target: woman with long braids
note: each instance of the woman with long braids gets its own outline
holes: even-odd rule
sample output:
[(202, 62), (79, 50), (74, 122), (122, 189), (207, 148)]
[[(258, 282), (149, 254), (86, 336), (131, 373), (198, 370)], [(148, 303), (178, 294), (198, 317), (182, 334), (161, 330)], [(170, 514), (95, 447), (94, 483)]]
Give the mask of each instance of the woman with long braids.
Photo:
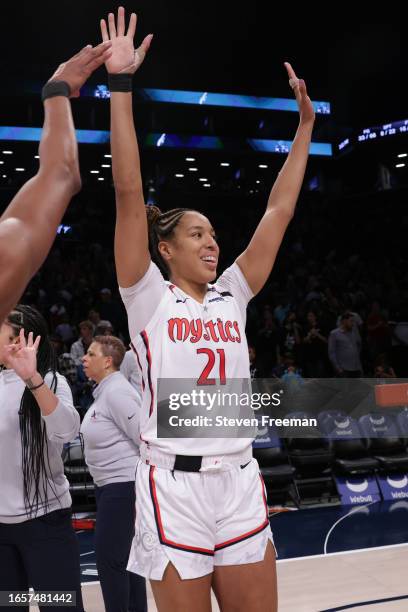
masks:
[(286, 67), (299, 109), (300, 122), (291, 150), (270, 194), (266, 210), (247, 248), (216, 281), (219, 250), (213, 227), (207, 218), (195, 210), (179, 208), (162, 213), (149, 207), (146, 215), (132, 104), (132, 76), (143, 60), (151, 41), (150, 34), (135, 53), (133, 45), (137, 16), (132, 13), (126, 33), (124, 9), (119, 7), (117, 22), (113, 14), (101, 22), (103, 41), (112, 41), (112, 55), (106, 63), (111, 94), (111, 148), (117, 212), (115, 243), (116, 268), (122, 297), (127, 310), (131, 340), (141, 366), (144, 384), (141, 418), (141, 458), (136, 477), (136, 528), (128, 568), (150, 579), (159, 612), (209, 612), (211, 608), (210, 592), (213, 587), (222, 612), (275, 612), (277, 607), (276, 566), (264, 488), (257, 463), (252, 457), (252, 439), (247, 437), (224, 439), (204, 437), (188, 438), (157, 437), (157, 401), (158, 379), (193, 379), (197, 390), (208, 390), (208, 384), (250, 378), (248, 351), (245, 335), (246, 306), (251, 298), (260, 291), (270, 274), (286, 229), (293, 215), (304, 176), (314, 121), (314, 110), (304, 82), (298, 79), (290, 65)]
[[(79, 432), (80, 418), (73, 404), (70, 388), (64, 377), (56, 372), (56, 358), (49, 338), (45, 321), (39, 312), (29, 306), (19, 305), (6, 317), (0, 329), (1, 368), (0, 376), (0, 591), (27, 591), (30, 586), (39, 592), (60, 591), (75, 591), (77, 605), (72, 609), (83, 612), (78, 545), (71, 521), (71, 498), (61, 456), (64, 443), (73, 440)], [(55, 606), (39, 607), (48, 610), (59, 610), (57, 601)]]

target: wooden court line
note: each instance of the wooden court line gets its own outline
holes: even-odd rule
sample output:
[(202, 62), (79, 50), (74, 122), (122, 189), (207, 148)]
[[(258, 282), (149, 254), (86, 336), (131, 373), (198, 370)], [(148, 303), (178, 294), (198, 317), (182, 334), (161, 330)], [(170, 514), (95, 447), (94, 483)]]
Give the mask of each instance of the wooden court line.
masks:
[(403, 596), (397, 596), (388, 598), (373, 600), (362, 602), (353, 603), (338, 607), (322, 610), (318, 612), (338, 612), (349, 609), (352, 609), (356, 607), (360, 607), (370, 605), (385, 603), (407, 599), (408, 599), (408, 594)]
[(340, 551), (331, 553), (311, 555), (307, 556), (294, 557), (286, 559), (277, 559), (277, 563), (285, 563), (303, 560), (320, 558), (332, 556), (347, 555), (355, 553), (366, 552), (371, 552), (377, 550), (382, 550), (390, 548), (396, 548), (401, 547), (408, 546), (408, 542), (406, 543), (401, 543), (397, 544), (380, 546), (376, 547), (370, 547), (359, 549), (353, 549), (345, 551)]
[[(307, 556), (288, 558), (290, 559), (277, 559), (277, 563), (280, 564), (297, 561), (315, 559), (319, 558), (335, 556), (346, 555), (363, 552), (370, 552), (378, 550), (382, 550), (394, 548), (398, 548), (408, 546), (408, 543), (401, 543), (399, 544), (387, 545), (376, 547), (371, 547), (360, 549), (354, 549), (346, 551), (342, 551), (324, 554), (319, 554)], [(100, 581), (86, 581), (81, 583), (82, 586), (84, 586), (100, 584)], [(328, 610), (321, 612), (330, 612)]]
[(327, 555), (327, 546), (330, 535), (338, 524), (349, 517), (359, 512), (363, 508), (367, 508), (372, 505), (379, 502), (375, 501), (364, 505), (355, 507), (351, 509), (348, 513), (339, 518), (332, 526), (327, 533), (324, 544), (323, 549), (325, 555)]

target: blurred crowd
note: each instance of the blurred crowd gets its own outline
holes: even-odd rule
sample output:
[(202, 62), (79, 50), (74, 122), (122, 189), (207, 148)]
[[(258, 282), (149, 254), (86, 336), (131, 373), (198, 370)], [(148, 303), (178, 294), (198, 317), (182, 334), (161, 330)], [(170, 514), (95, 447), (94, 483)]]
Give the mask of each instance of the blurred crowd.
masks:
[[(252, 376), (261, 377), (285, 377), (375, 376), (383, 378), (408, 376), (408, 266), (401, 247), (408, 221), (404, 213), (397, 227), (384, 213), (382, 201), (372, 203), (368, 218), (367, 202), (338, 203), (329, 205), (319, 194), (305, 193), (302, 197), (297, 213), (286, 236), (269, 282), (248, 306), (247, 327)], [(22, 301), (38, 308), (46, 317), (59, 358), (60, 368), (73, 385), (77, 404), (88, 401), (90, 384), (83, 375), (81, 359), (95, 335), (114, 334), (129, 344), (126, 314), (118, 292), (112, 246), (112, 221), (102, 214), (94, 216), (91, 208), (75, 219), (81, 230), (59, 237), (45, 264), (29, 286)], [(222, 256), (219, 271), (229, 265), (244, 248), (262, 212), (261, 201), (250, 207), (237, 207), (234, 211), (234, 223), (224, 209), (209, 201), (206, 207), (196, 206), (209, 216), (219, 236)]]

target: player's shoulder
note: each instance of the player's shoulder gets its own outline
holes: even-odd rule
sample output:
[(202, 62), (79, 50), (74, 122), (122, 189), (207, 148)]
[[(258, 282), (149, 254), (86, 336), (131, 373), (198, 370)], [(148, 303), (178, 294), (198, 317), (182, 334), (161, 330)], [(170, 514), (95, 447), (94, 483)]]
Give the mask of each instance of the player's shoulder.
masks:
[(169, 298), (169, 301), (175, 304), (186, 304), (191, 297), (185, 293), (178, 287), (169, 281), (165, 281), (168, 290), (167, 294)]
[(209, 302), (216, 301), (230, 301), (235, 297), (236, 290), (240, 280), (239, 276), (240, 270), (235, 262), (225, 270), (217, 279), (214, 283), (208, 285), (208, 294)]
[(230, 288), (225, 286), (217, 281), (217, 282), (208, 286), (207, 297), (208, 303), (219, 302), (227, 302), (233, 300), (234, 296)]

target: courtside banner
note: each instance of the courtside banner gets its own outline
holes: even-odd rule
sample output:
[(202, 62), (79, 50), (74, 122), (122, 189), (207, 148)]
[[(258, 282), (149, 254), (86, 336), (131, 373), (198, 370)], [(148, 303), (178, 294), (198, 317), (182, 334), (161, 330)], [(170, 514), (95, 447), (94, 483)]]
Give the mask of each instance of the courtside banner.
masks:
[(381, 494), (374, 476), (367, 475), (363, 477), (348, 477), (348, 478), (337, 476), (334, 477), (341, 500), (342, 505), (354, 505), (365, 504), (382, 500), (381, 499)]
[(378, 475), (377, 478), (381, 493), (384, 500), (389, 500), (408, 499), (408, 475), (404, 473), (393, 473), (388, 475)]
[[(299, 373), (287, 372), (282, 378), (262, 379), (217, 379), (207, 376), (203, 385), (195, 379), (158, 379), (157, 386), (152, 385), (144, 391), (151, 394), (151, 416), (157, 423), (157, 437), (162, 438), (262, 438), (266, 431), (278, 438), (324, 438), (329, 441), (362, 438), (394, 437), (408, 438), (408, 412), (403, 405), (389, 409), (378, 405), (378, 386), (388, 386), (387, 381), (375, 379), (338, 378), (322, 379), (305, 379)], [(391, 386), (399, 385), (408, 381), (393, 380)]]

